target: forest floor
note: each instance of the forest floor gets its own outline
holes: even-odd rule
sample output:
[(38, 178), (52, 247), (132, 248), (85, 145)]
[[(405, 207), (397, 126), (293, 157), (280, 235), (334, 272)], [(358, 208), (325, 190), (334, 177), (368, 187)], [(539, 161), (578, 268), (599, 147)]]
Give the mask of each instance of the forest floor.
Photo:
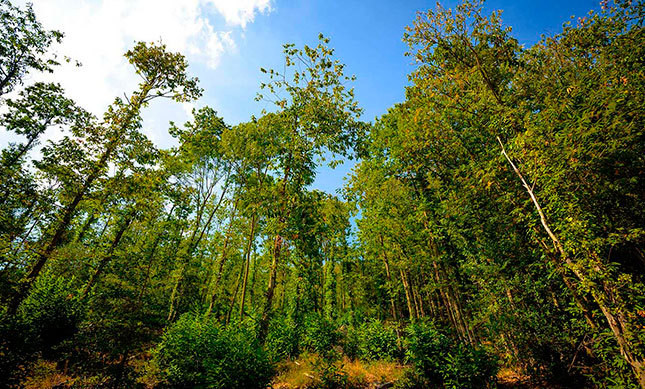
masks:
[(283, 361), (278, 367), (278, 374), (271, 385), (275, 389), (301, 389), (319, 387), (322, 379), (346, 382), (348, 387), (357, 388), (379, 388), (385, 384), (395, 382), (403, 376), (406, 366), (396, 362), (388, 361), (371, 361), (351, 360), (346, 357), (330, 365), (314, 354), (306, 354), (295, 360)]
[[(360, 389), (380, 389), (391, 388), (398, 380), (402, 379), (410, 366), (391, 361), (376, 361), (352, 360), (346, 357), (333, 363), (328, 363), (315, 354), (304, 354), (297, 359), (280, 362), (277, 367), (278, 373), (270, 386), (274, 389), (310, 389), (324, 387), (333, 381), (341, 387)], [(28, 389), (48, 389), (68, 387), (90, 387), (101, 386), (101, 382), (95, 377), (71, 377), (59, 371), (55, 363), (41, 360), (35, 366), (29, 377), (23, 382), (21, 387)], [(500, 370), (497, 379), (497, 387), (501, 389), (563, 389), (566, 387), (543, 383), (531, 382), (528, 377), (518, 373), (515, 369), (505, 368)], [(153, 386), (142, 382), (147, 387)]]
[[(349, 388), (363, 388), (368, 389), (389, 388), (397, 381), (402, 378), (409, 366), (390, 361), (371, 361), (351, 360), (346, 357), (336, 362), (333, 366), (323, 363), (321, 359), (314, 354), (307, 354), (295, 360), (283, 361), (278, 367), (278, 374), (272, 383), (272, 389), (306, 389), (320, 387), (323, 375), (328, 380), (340, 380), (345, 382)], [(509, 389), (562, 389), (563, 387), (546, 383), (547, 382), (537, 383), (528, 379), (530, 378), (510, 368), (505, 368), (500, 370), (497, 378), (498, 388)]]

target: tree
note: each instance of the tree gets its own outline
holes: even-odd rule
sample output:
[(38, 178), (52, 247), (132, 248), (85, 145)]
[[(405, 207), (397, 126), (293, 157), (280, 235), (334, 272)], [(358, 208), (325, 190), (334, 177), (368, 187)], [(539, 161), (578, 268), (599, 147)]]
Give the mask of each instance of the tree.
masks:
[[(277, 269), (281, 259), (283, 246), (288, 238), (287, 231), (292, 228), (297, 231), (297, 221), (291, 219), (291, 204), (306, 185), (310, 184), (315, 176), (315, 157), (322, 157), (327, 152), (349, 155), (352, 145), (356, 143), (361, 126), (356, 121), (361, 111), (354, 99), (353, 90), (346, 87), (344, 83), (354, 79), (344, 75), (344, 65), (337, 60), (332, 60), (333, 50), (328, 47), (329, 39), (319, 35), (320, 43), (314, 48), (305, 45), (303, 49), (297, 49), (291, 44), (284, 45), (285, 69), (293, 73), (281, 73), (274, 70), (261, 70), (269, 75), (269, 82), (261, 85), (261, 88), (271, 94), (269, 98), (276, 106), (278, 110), (275, 114), (269, 114), (272, 119), (269, 123), (280, 130), (279, 137), (280, 145), (276, 175), (280, 178), (275, 189), (279, 203), (270, 226), (274, 234), (270, 272), (259, 328), (259, 337), (263, 341), (267, 334), (276, 283)], [(262, 94), (257, 99), (265, 98)]]
[(55, 56), (47, 57), (46, 55), (52, 43), (60, 43), (63, 37), (61, 32), (54, 30), (46, 30), (37, 19), (30, 4), (23, 10), (11, 4), (9, 0), (0, 0), (0, 96), (12, 91), (16, 86), (22, 84), (24, 75), (31, 70), (53, 72), (52, 66), (59, 65)]
[(12, 304), (12, 312), (16, 309), (29, 287), (38, 276), (55, 249), (61, 244), (63, 236), (70, 224), (78, 205), (92, 188), (98, 178), (104, 174), (109, 162), (132, 134), (137, 134), (140, 126), (140, 110), (153, 99), (161, 97), (183, 102), (197, 98), (201, 93), (196, 80), (186, 75), (187, 65), (184, 57), (177, 53), (168, 53), (163, 44), (148, 44), (141, 42), (125, 54), (137, 73), (143, 79), (138, 89), (126, 102), (118, 98), (105, 114), (101, 128), (97, 134), (100, 139), (91, 139), (99, 142), (98, 152), (80, 186), (69, 197), (68, 202), (64, 205), (42, 240), (42, 247), (32, 268), (25, 277), (24, 284), (18, 292)]

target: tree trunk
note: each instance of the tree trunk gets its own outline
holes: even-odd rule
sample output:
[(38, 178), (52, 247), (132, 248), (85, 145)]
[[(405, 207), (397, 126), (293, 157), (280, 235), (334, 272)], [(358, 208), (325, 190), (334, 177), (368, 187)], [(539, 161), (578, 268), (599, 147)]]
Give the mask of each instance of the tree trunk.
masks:
[(413, 294), (415, 301), (415, 306), (417, 310), (417, 316), (420, 317), (424, 317), (426, 316), (423, 305), (423, 300), (420, 292), (419, 289), (418, 283), (413, 282), (412, 284), (412, 288)]
[(121, 227), (117, 232), (113, 241), (110, 247), (101, 260), (96, 270), (93, 274), (86, 286), (82, 294), (82, 298), (85, 298), (95, 283), (98, 279), (104, 268), (112, 258), (114, 252), (116, 248), (119, 244), (123, 235), (130, 225), (132, 221), (132, 217), (128, 216)]
[(70, 224), (77, 207), (86, 194), (91, 188), (94, 183), (100, 176), (112, 156), (122, 141), (122, 136), (130, 126), (133, 119), (139, 113), (141, 106), (151, 89), (151, 85), (146, 84), (141, 87), (141, 93), (134, 98), (128, 106), (128, 110), (123, 121), (114, 137), (110, 140), (98, 161), (92, 168), (87, 178), (72, 200), (63, 210), (61, 220), (56, 227), (51, 239), (40, 254), (36, 262), (31, 270), (24, 279), (21, 286), (10, 303), (9, 308), (9, 313), (14, 314), (36, 279), (56, 248), (62, 243), (62, 239)]
[(218, 269), (215, 275), (215, 280), (213, 285), (211, 289), (211, 293), (209, 305), (206, 315), (210, 315), (212, 311), (213, 307), (218, 295), (219, 288), (219, 284), (221, 280), (224, 265), (227, 259), (228, 249), (229, 242), (232, 234), (232, 230), (238, 203), (239, 199), (236, 199), (230, 216), (229, 223), (226, 234), (224, 243), (220, 257)]
[[(595, 286), (594, 282), (589, 282), (589, 278), (585, 271), (584, 267), (577, 264), (568, 256), (561, 243), (548, 224), (545, 214), (532, 188), (528, 184), (519, 170), (507, 154), (501, 139), (497, 137), (503, 154), (529, 195), (539, 215), (542, 226), (560, 255), (561, 259), (579, 280), (583, 284), (590, 285), (591, 295), (605, 317), (619, 346), (620, 353), (631, 367), (641, 388), (645, 389), (645, 361), (638, 357), (634, 346), (628, 340), (626, 334), (632, 332), (630, 324), (626, 319), (622, 308), (616, 302), (619, 298), (617, 290), (611, 283), (604, 279), (600, 284), (602, 287)], [(592, 272), (603, 273), (604, 266), (600, 261), (590, 257)], [(613, 303), (616, 307), (612, 308), (606, 303)]]
[(395, 301), (394, 299), (393, 282), (390, 271), (388, 258), (386, 253), (383, 239), (382, 235), (379, 235), (379, 238), (382, 249), (381, 254), (382, 252), (382, 258), (384, 265), (386, 273), (387, 283), (388, 281), (387, 290), (391, 306), (391, 310), (392, 316), (395, 322), (399, 323)]
[(244, 264), (242, 264), (237, 280), (236, 280), (234, 292), (232, 296), (231, 297), (228, 310), (226, 316), (225, 320), (225, 324), (227, 325), (229, 324), (231, 315), (234, 308), (235, 303), (239, 289), (240, 283), (244, 273), (245, 268)]
[(287, 209), (286, 188), (290, 173), (290, 162), (293, 156), (290, 154), (285, 168), (282, 185), (279, 196), (281, 200), (281, 206), (279, 220), (279, 228), (274, 239), (273, 257), (272, 259), (264, 305), (259, 325), (259, 332), (258, 336), (260, 343), (264, 343), (268, 330), (272, 307), (272, 302), (274, 295), (274, 290), (276, 285), (277, 269), (282, 249), (283, 242), (283, 238), (280, 234), (280, 229), (284, 229), (287, 218)]
[(171, 295), (169, 312), (167, 320), (170, 321), (173, 316), (178, 304), (180, 287), (184, 279), (186, 269), (194, 253), (210, 224), (214, 215), (222, 203), (228, 186), (227, 182), (218, 201), (217, 205), (213, 208), (205, 225), (201, 226), (201, 221), (209, 199), (210, 199), (215, 183), (212, 184), (204, 198), (204, 200), (197, 213), (193, 230), (183, 249), (180, 250), (180, 265), (177, 271), (177, 277)]
[(249, 273), (250, 261), (253, 242), (255, 238), (255, 234), (256, 214), (253, 214), (251, 222), (251, 229), (249, 235), (245, 256), (246, 257), (242, 293), (240, 307), (239, 316), (240, 322), (243, 318), (244, 314), (244, 309), (246, 294), (248, 277)]
[(268, 329), (272, 307), (272, 302), (274, 294), (274, 290), (276, 285), (277, 269), (278, 261), (281, 253), (283, 241), (281, 235), (276, 235), (274, 242), (273, 254), (269, 277), (266, 294), (265, 295), (265, 302), (259, 328), (259, 332), (258, 337), (261, 343), (263, 343), (268, 332)]
[(416, 318), (415, 311), (413, 306), (411, 294), (409, 286), (407, 282), (406, 277), (404, 272), (401, 268), (400, 271), (401, 281), (404, 288), (409, 314), (409, 317), (413, 322)]

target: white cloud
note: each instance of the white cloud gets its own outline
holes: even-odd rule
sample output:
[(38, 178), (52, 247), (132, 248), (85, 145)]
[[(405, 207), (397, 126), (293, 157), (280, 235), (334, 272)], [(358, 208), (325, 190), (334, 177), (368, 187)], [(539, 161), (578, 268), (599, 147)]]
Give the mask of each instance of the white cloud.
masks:
[[(67, 64), (56, 69), (53, 79), (62, 84), (70, 96), (90, 111), (100, 115), (114, 98), (136, 88), (137, 79), (123, 55), (137, 41), (163, 41), (170, 50), (184, 53), (192, 65), (201, 63), (210, 68), (216, 68), (224, 54), (236, 50), (235, 38), (248, 23), (252, 23), (256, 14), (271, 12), (270, 0), (49, 0), (34, 1), (34, 9), (37, 16), (47, 28), (60, 30), (66, 34), (62, 44), (56, 51), (82, 63), (80, 68)], [(214, 26), (211, 21), (215, 13), (220, 14), (226, 22), (226, 26)]]
[(270, 0), (208, 0), (209, 3), (213, 4), (219, 13), (223, 15), (227, 23), (234, 25), (238, 25), (244, 28), (248, 22), (253, 22), (256, 11), (262, 13), (271, 11), (271, 4)]

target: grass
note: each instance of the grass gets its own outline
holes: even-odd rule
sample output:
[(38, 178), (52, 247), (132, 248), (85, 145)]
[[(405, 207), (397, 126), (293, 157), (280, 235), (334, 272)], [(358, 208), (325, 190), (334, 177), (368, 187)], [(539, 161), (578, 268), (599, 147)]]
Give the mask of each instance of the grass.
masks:
[[(377, 384), (388, 382), (394, 382), (402, 376), (407, 367), (397, 362), (389, 361), (372, 361), (352, 360), (345, 357), (333, 363), (332, 374), (344, 382), (347, 388), (366, 388), (373, 387)], [(322, 379), (321, 366), (325, 366), (322, 358), (315, 354), (303, 354), (300, 358), (281, 362), (278, 367), (278, 374), (273, 382), (273, 389), (299, 389), (319, 387)]]

